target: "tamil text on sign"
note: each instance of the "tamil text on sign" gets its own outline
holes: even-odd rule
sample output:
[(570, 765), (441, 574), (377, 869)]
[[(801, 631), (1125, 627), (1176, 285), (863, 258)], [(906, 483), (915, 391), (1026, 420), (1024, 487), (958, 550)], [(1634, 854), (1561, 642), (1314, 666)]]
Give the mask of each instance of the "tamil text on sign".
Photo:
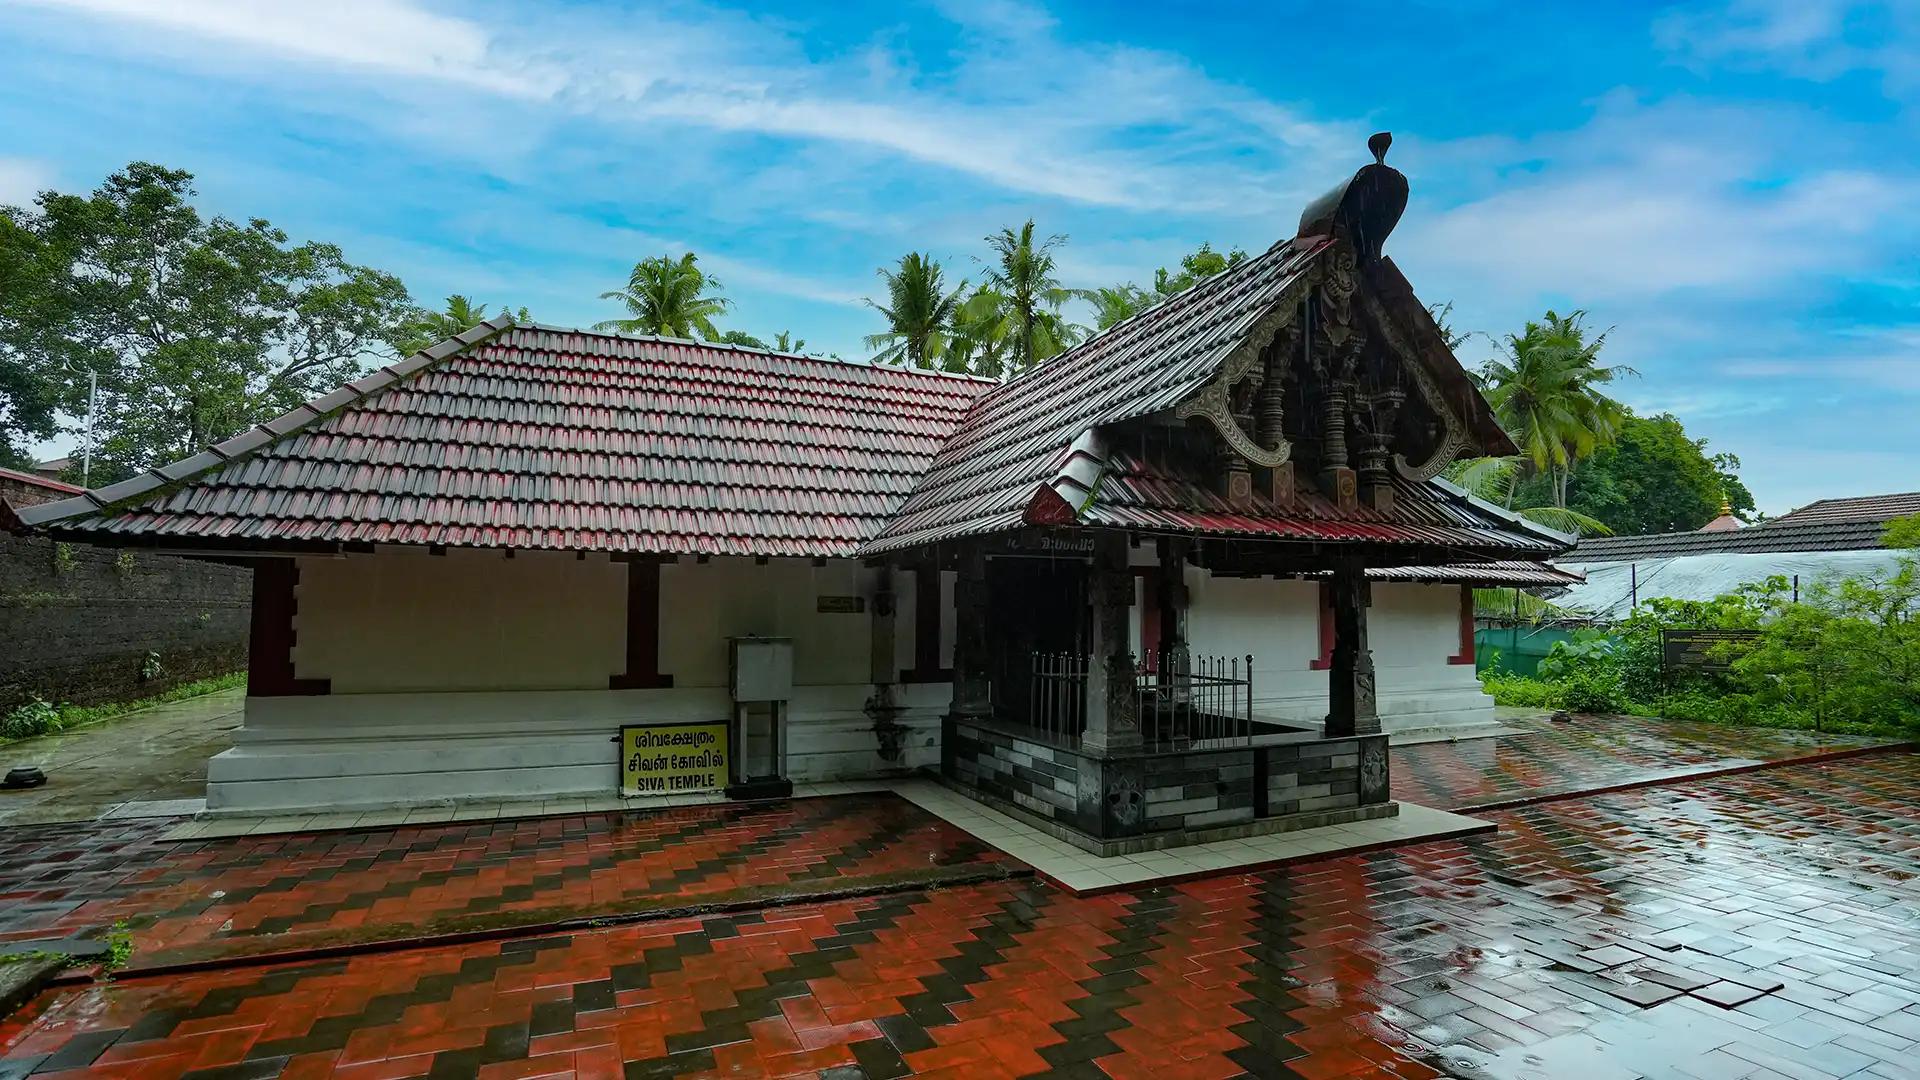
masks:
[(728, 781), (728, 725), (723, 722), (709, 723), (670, 723), (622, 726), (621, 731), (621, 794), (625, 796), (669, 795), (721, 790)]

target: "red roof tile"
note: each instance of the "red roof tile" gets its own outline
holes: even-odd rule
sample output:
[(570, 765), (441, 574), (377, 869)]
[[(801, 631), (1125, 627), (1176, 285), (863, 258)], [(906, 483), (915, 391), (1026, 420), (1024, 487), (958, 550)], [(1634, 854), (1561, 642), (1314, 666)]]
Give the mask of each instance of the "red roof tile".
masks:
[(111, 514), (99, 511), (115, 490), (20, 512), (26, 524), (57, 521), (60, 530), (251, 546), (388, 542), (512, 548), (796, 556), (848, 556), (897, 508), (973, 399), (991, 385), (981, 380), (669, 340), (633, 338), (541, 327), (514, 327), (419, 363), (409, 360), (354, 384), (365, 397), (331, 395), (314, 404), (338, 409), (323, 417), (307, 406), (263, 428), (286, 433), (259, 450), (245, 434), (207, 457), (198, 476), (168, 468), (127, 484)]

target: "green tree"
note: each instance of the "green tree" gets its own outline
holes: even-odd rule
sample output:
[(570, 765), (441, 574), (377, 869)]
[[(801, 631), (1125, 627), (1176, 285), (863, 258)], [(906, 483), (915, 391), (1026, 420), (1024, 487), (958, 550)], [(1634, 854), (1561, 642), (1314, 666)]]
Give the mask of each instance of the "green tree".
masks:
[(883, 304), (870, 298), (865, 302), (886, 317), (888, 330), (864, 338), (865, 347), (875, 350), (874, 362), (931, 369), (943, 363), (954, 335), (954, 323), (967, 282), (947, 290), (942, 266), (931, 257), (915, 252), (902, 256), (897, 270), (878, 269), (877, 273), (887, 282), (887, 302)]
[[(455, 336), (490, 318), (485, 304), (475, 305), (465, 295), (455, 294), (447, 297), (445, 309), (439, 312), (422, 310), (408, 327), (409, 334), (400, 344), (400, 352), (411, 353), (426, 348), (446, 338)], [(522, 306), (514, 316), (517, 323), (532, 322), (528, 309)]]
[(1489, 457), (1457, 461), (1448, 469), (1447, 478), (1481, 499), (1511, 508), (1517, 500), (1522, 505), (1512, 511), (1521, 517), (1560, 531), (1577, 535), (1607, 535), (1613, 531), (1604, 521), (1570, 508), (1539, 504), (1524, 497), (1527, 488), (1521, 481), (1525, 459), (1517, 457)]
[(1522, 333), (1507, 336), (1506, 355), (1489, 360), (1480, 373), (1480, 383), (1495, 414), (1535, 469), (1551, 478), (1552, 506), (1567, 506), (1566, 478), (1573, 465), (1613, 439), (1626, 414), (1624, 408), (1600, 389), (1631, 368), (1601, 366), (1597, 357), (1607, 338), (1605, 332), (1588, 341), (1581, 310), (1564, 316), (1549, 310), (1541, 321), (1529, 321)]
[(699, 270), (696, 255), (688, 251), (677, 259), (669, 255), (646, 258), (635, 264), (625, 288), (601, 294), (601, 298), (619, 301), (628, 311), (628, 317), (597, 322), (595, 329), (686, 339), (718, 340), (723, 336), (714, 321), (731, 307), (731, 302), (722, 296), (722, 283)]
[(49, 241), (37, 230), (23, 225), (30, 213), (14, 207), (0, 208), (0, 465), (25, 469), (33, 463), (28, 451), (33, 443), (53, 437), (58, 430), (57, 414), (62, 400), (62, 382), (57, 371), (48, 370), (50, 359), (37, 350), (21, 348), (23, 340), (40, 324), (60, 319), (59, 313), (47, 306), (54, 301), (46, 276), (58, 263), (47, 252)]
[(1076, 290), (1076, 295), (1094, 305), (1096, 312), (1096, 327), (1101, 330), (1107, 329), (1158, 303), (1160, 298), (1131, 283), (1123, 283), (1119, 285), (1086, 290)]
[(1226, 253), (1216, 252), (1204, 241), (1197, 250), (1181, 258), (1180, 267), (1176, 272), (1163, 267), (1156, 270), (1154, 292), (1162, 299), (1177, 295), (1205, 279), (1215, 276), (1244, 262), (1248, 257), (1246, 251), (1234, 249)]
[(985, 323), (992, 338), (1006, 347), (1006, 360), (1015, 374), (1047, 360), (1080, 339), (1083, 330), (1061, 315), (1061, 306), (1076, 295), (1055, 279), (1055, 251), (1067, 238), (1058, 234), (1036, 242), (1034, 221), (1030, 219), (1018, 230), (1009, 228), (986, 238), (995, 255), (987, 269), (987, 286), (968, 300), (982, 307), (966, 317)]
[(1007, 373), (1010, 345), (1000, 334), (1001, 313), (1005, 306), (1004, 298), (987, 286), (976, 287), (954, 314), (954, 336), (941, 367), (950, 372), (975, 374), (991, 378), (1003, 378)]
[[(1718, 515), (1723, 502), (1745, 519), (1755, 511), (1752, 496), (1734, 473), (1739, 460), (1729, 454), (1707, 456), (1705, 439), (1689, 439), (1680, 420), (1670, 413), (1641, 418), (1626, 411), (1613, 441), (1577, 463), (1566, 480), (1567, 508), (1604, 522), (1610, 530), (1626, 535), (1696, 530)], [(1523, 501), (1551, 499), (1551, 477), (1533, 476), (1520, 483), (1515, 497)]]
[(756, 349), (767, 350), (767, 344), (763, 340), (756, 336), (741, 330), (729, 330), (721, 333), (715, 340), (719, 343), (748, 347)]
[[(70, 416), (83, 412), (89, 371), (99, 379), (93, 483), (103, 482), (182, 457), (280, 413), (359, 374), (370, 359), (392, 357), (417, 312), (398, 278), (348, 262), (338, 246), (312, 242), (295, 245), (265, 220), (203, 219), (192, 203), (192, 174), (138, 161), (115, 173), (89, 196), (43, 192), (33, 208), (6, 207), (0, 264), (9, 274), (0, 295), (0, 367), (16, 366), (50, 385), (59, 408)], [(40, 400), (10, 403), (8, 425), (17, 431), (31, 431)]]
[(795, 339), (789, 331), (782, 330), (775, 335), (772, 344), (773, 351), (785, 354), (800, 354), (805, 347), (806, 343), (804, 339)]
[(1088, 290), (1072, 290), (1073, 295), (1095, 305), (1097, 328), (1103, 330), (1192, 287), (1201, 281), (1224, 272), (1246, 260), (1247, 253), (1237, 248), (1225, 253), (1215, 252), (1208, 243), (1203, 243), (1197, 250), (1181, 258), (1177, 271), (1162, 266), (1156, 271), (1153, 290), (1143, 289), (1131, 282)]

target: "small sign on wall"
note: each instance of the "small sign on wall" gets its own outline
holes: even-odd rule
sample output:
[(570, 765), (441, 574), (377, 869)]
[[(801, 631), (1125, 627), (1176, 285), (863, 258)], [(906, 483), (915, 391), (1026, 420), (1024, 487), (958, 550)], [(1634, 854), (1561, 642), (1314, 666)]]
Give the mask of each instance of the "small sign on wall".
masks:
[(1705, 671), (1729, 671), (1731, 659), (1741, 650), (1724, 648), (1730, 644), (1754, 642), (1760, 635), (1759, 631), (1742, 629), (1662, 629), (1661, 636), (1663, 669), (1690, 668)]
[(710, 723), (663, 723), (621, 726), (620, 732), (621, 766), (620, 794), (625, 797), (676, 795), (722, 790), (729, 781), (729, 725), (724, 722)]
[(860, 596), (834, 595), (822, 595), (817, 597), (816, 609), (817, 613), (860, 614), (865, 612), (865, 598)]

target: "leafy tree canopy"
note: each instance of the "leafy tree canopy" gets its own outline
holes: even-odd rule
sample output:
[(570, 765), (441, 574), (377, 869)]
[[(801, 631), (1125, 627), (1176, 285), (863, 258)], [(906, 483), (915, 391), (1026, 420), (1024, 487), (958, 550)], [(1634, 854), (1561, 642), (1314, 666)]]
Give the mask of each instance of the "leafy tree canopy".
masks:
[(1197, 250), (1181, 258), (1177, 270), (1162, 267), (1156, 270), (1153, 289), (1144, 289), (1130, 282), (1088, 290), (1074, 290), (1074, 295), (1093, 304), (1096, 310), (1097, 328), (1104, 330), (1170, 297), (1185, 291), (1201, 281), (1240, 264), (1248, 257), (1245, 251), (1236, 248), (1225, 253), (1215, 251), (1204, 241)]
[[(1742, 520), (1750, 520), (1755, 511), (1754, 498), (1736, 474), (1740, 461), (1731, 454), (1708, 455), (1706, 440), (1689, 438), (1679, 419), (1668, 412), (1643, 418), (1626, 412), (1613, 442), (1577, 462), (1567, 480), (1567, 508), (1604, 523), (1611, 532), (1628, 535), (1696, 530), (1718, 515), (1724, 500)], [(1551, 497), (1551, 478), (1537, 474), (1521, 482), (1513, 498), (1526, 506)]]
[(203, 219), (193, 205), (192, 174), (138, 161), (114, 174), (89, 196), (43, 192), (32, 208), (0, 208), (0, 263), (7, 284), (0, 294), (0, 380), (31, 383), (20, 397), (9, 394), (0, 429), (17, 459), (19, 438), (50, 435), (53, 407), (72, 416), (83, 412), (89, 371), (100, 380), (93, 484), (188, 455), (359, 375), (368, 359), (392, 356), (417, 314), (402, 283), (394, 276), (350, 263), (336, 245), (310, 242), (296, 245), (266, 220)]
[(887, 331), (864, 338), (865, 347), (875, 350), (874, 361), (925, 369), (944, 367), (956, 335), (956, 326), (967, 283), (963, 281), (949, 290), (941, 264), (928, 255), (912, 251), (901, 258), (896, 270), (881, 269), (877, 271), (887, 286), (886, 303), (870, 299), (865, 302), (887, 318)]

